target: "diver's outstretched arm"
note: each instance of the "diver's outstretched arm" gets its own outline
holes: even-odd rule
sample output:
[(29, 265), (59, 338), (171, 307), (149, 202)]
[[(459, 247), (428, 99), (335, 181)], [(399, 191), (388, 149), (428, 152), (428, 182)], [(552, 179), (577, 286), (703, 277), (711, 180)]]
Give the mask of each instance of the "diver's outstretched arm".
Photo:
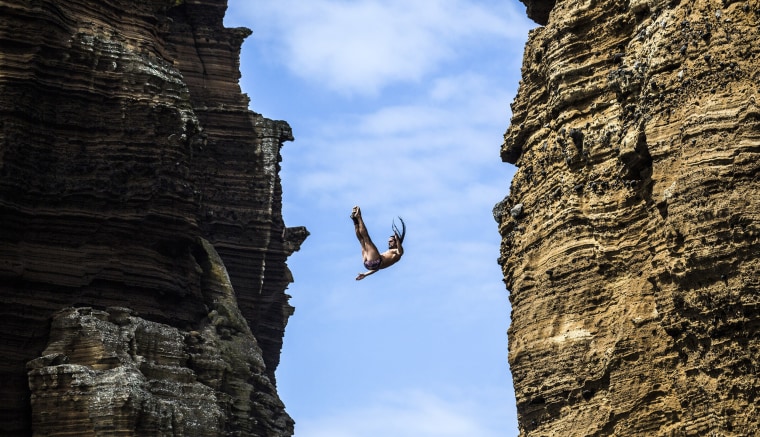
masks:
[(373, 274), (379, 270), (370, 270), (365, 273), (359, 273), (357, 277), (354, 279), (358, 280), (356, 281), (361, 280), (370, 275)]

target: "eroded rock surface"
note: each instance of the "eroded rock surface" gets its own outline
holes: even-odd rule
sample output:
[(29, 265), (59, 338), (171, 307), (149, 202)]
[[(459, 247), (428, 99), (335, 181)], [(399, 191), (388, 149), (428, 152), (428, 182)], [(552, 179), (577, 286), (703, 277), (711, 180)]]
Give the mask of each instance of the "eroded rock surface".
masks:
[[(250, 111), (238, 84), (240, 46), (251, 31), (223, 27), (226, 0), (0, 1), (0, 297), (0, 430), (11, 435), (94, 435), (103, 430), (126, 435), (157, 432), (163, 435), (292, 435), (292, 423), (275, 393), (274, 378), (287, 319), (293, 310), (284, 291), (292, 277), (284, 261), (309, 234), (304, 228), (286, 229), (281, 216), (280, 147), (293, 138), (288, 123), (270, 120)], [(103, 390), (114, 395), (112, 403), (98, 397)], [(200, 423), (182, 422), (193, 415)]]
[(676, 2), (653, 0), (595, 2), (560, 0), (555, 2), (526, 1), (530, 12), (550, 8), (542, 27), (532, 30), (525, 50), (521, 86), (512, 107), (514, 115), (502, 149), (502, 159), (518, 166), (509, 196), (494, 209), (503, 240), (500, 260), (513, 309), (509, 338), (509, 360), (514, 379), (520, 431), (524, 436), (654, 436), (757, 435), (760, 431), (758, 403), (760, 356), (760, 129), (760, 6), (757, 2), (700, 0)]
[(33, 430), (39, 435), (93, 435), (131, 433), (138, 435), (292, 435), (292, 421), (285, 413), (273, 384), (265, 375), (265, 364), (259, 347), (236, 303), (236, 297), (223, 263), (209, 242), (199, 241), (196, 253), (202, 273), (202, 301), (210, 310), (206, 317), (199, 319), (193, 331), (185, 331), (166, 324), (148, 321), (126, 308), (111, 307), (104, 311), (91, 308), (66, 308), (53, 315), (49, 343), (41, 357), (27, 363), (31, 396)]

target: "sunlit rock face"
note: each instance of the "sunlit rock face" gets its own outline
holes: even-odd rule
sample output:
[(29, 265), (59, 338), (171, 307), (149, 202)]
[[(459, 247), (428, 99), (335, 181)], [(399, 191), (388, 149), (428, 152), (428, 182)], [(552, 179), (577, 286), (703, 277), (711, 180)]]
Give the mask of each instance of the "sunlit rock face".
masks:
[(251, 31), (223, 27), (226, 0), (164, 0), (50, 1), (0, 2), (0, 260), (0, 430), (10, 435), (292, 435), (293, 424), (276, 394), (274, 378), (286, 323), (293, 310), (284, 291), (292, 278), (285, 261), (309, 234), (304, 228), (285, 228), (281, 215), (280, 148), (293, 137), (286, 122), (268, 120), (248, 109), (248, 99), (238, 87), (240, 46)]
[[(525, 436), (742, 436), (759, 434), (760, 354), (760, 144), (760, 4), (753, 1), (573, 1), (526, 1), (529, 12), (542, 26), (532, 31), (525, 49), (521, 85), (512, 106), (513, 117), (501, 151), (503, 160), (518, 166), (508, 197), (494, 209), (502, 240), (500, 261), (512, 305), (512, 322), (509, 331), (509, 362), (514, 379), (520, 432)], [(535, 14), (548, 8), (545, 18)]]

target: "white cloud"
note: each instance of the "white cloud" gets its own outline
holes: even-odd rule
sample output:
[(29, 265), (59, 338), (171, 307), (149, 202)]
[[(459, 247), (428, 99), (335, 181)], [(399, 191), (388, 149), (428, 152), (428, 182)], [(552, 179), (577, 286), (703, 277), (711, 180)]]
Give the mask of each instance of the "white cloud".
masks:
[[(488, 209), (503, 197), (507, 187), (500, 180), (506, 180), (509, 168), (499, 162), (498, 152), (503, 131), (508, 122), (509, 93), (474, 73), (442, 78), (434, 83), (422, 99), (406, 104), (387, 104), (363, 113), (357, 113), (321, 120), (310, 136), (300, 137), (299, 142), (309, 146), (304, 148), (288, 145), (283, 151), (288, 163), (281, 176), (289, 185), (288, 196), (317, 199), (328, 209), (362, 201), (362, 206), (390, 207), (394, 209), (414, 205), (415, 211), (426, 205), (437, 212), (453, 201), (465, 201), (449, 205), (454, 210), (471, 210), (470, 206), (486, 202)], [(293, 168), (297, 163), (304, 168)]]
[(431, 393), (415, 390), (407, 390), (393, 394), (387, 394), (367, 404), (335, 413), (319, 419), (297, 422), (296, 427), (296, 436), (301, 437), (469, 437), (475, 436), (486, 437), (499, 435), (488, 429), (483, 417), (479, 417), (475, 408), (468, 404), (446, 400)]
[[(426, 105), (400, 105), (383, 107), (361, 119), (357, 127), (361, 134), (389, 137), (400, 134), (409, 135), (419, 134), (425, 132), (429, 132), (433, 129), (440, 129), (442, 125), (451, 123), (456, 115), (446, 108)], [(427, 144), (422, 144), (418, 147), (428, 148)]]
[(454, 76), (441, 77), (435, 80), (432, 87), (431, 96), (436, 102), (451, 100), (466, 100), (469, 94), (473, 92), (482, 93), (487, 90), (493, 90), (495, 84), (489, 83), (487, 79), (482, 75), (471, 72), (467, 72)]
[(522, 40), (527, 32), (525, 20), (512, 3), (496, 2), (489, 4), (464, 0), (359, 0), (353, 1), (329, 0), (311, 0), (307, 2), (292, 0), (260, 0), (233, 12), (237, 14), (255, 15), (251, 20), (258, 24), (253, 30), (258, 41), (275, 48), (267, 53), (286, 65), (293, 74), (344, 94), (374, 95), (386, 86), (401, 82), (417, 82), (456, 56), (478, 49), (478, 45), (488, 40), (501, 39), (506, 46), (508, 39)]

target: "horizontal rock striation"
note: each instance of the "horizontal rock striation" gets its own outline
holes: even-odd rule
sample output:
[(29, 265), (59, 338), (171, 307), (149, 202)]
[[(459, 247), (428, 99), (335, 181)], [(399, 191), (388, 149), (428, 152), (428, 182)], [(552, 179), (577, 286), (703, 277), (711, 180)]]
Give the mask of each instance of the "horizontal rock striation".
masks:
[[(760, 166), (760, 5), (751, 1), (673, 1), (647, 0), (600, 2), (526, 0), (530, 15), (545, 26), (532, 30), (525, 50), (521, 86), (512, 106), (513, 118), (502, 147), (502, 159), (518, 166), (509, 195), (494, 210), (502, 240), (500, 261), (512, 304), (512, 321), (509, 331), (509, 359), (515, 386), (520, 434), (527, 436), (706, 436), (746, 436), (760, 433), (758, 402), (760, 358)], [(534, 13), (550, 9), (543, 19)]]
[(269, 379), (264, 376), (266, 367), (259, 347), (237, 305), (236, 297), (223, 263), (211, 244), (201, 239), (194, 254), (202, 271), (201, 285), (203, 302), (211, 311), (189, 332), (170, 325), (148, 321), (126, 308), (110, 307), (104, 311), (86, 307), (63, 309), (53, 315), (49, 343), (41, 357), (27, 363), (33, 421), (35, 433), (50, 435), (133, 433), (137, 435), (279, 435), (293, 427)]
[[(292, 424), (276, 394), (274, 378), (287, 319), (292, 312), (285, 289), (292, 278), (285, 261), (309, 234), (304, 228), (285, 228), (281, 215), (280, 152), (283, 143), (293, 139), (288, 123), (270, 120), (248, 110), (248, 99), (239, 89), (239, 50), (250, 30), (225, 28), (222, 23), (226, 0), (67, 1), (42, 0), (23, 2), (0, 2), (0, 294), (4, 303), (0, 312), (0, 429), (12, 435), (95, 435), (99, 433), (183, 435), (292, 435)], [(111, 402), (98, 398), (104, 392), (113, 394)]]

